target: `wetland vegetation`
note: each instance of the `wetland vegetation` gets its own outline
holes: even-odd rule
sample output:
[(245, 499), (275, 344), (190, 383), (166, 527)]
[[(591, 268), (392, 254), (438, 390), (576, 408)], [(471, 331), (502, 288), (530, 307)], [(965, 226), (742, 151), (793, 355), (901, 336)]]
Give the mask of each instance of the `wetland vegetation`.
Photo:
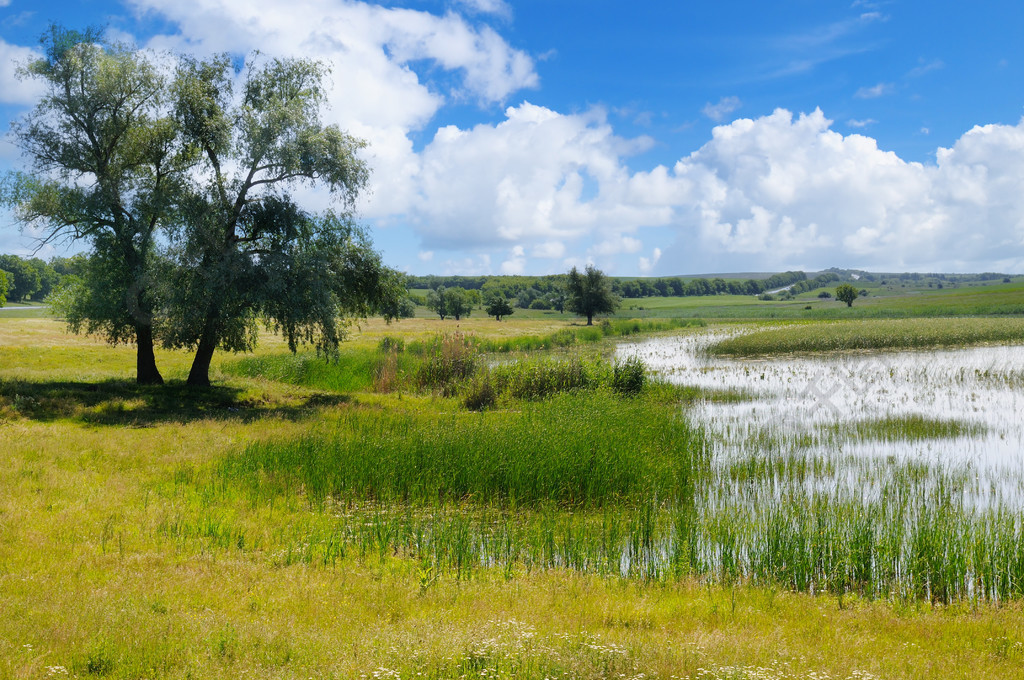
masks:
[[(413, 677), (1004, 678), (1024, 671), (1024, 433), (1019, 418), (1024, 326), (1014, 316), (817, 321), (782, 326), (727, 321), (722, 296), (678, 299), (673, 316), (665, 298), (640, 298), (644, 306), (589, 328), (550, 310), (522, 310), (506, 320), (412, 318), (389, 325), (367, 321), (333, 362), (264, 338), (259, 353), (215, 360), (213, 388), (185, 388), (189, 356), (157, 351), (168, 386), (129, 383), (132, 351), (65, 334), (41, 309), (0, 318), (0, 592), (0, 677)], [(910, 308), (907, 295), (828, 309), (900, 317)], [(994, 281), (970, 291), (971, 305), (998, 305), (1015, 284)], [(783, 302), (746, 300), (736, 317), (771, 319)], [(913, 293), (954, 308), (967, 297), (962, 288)]]

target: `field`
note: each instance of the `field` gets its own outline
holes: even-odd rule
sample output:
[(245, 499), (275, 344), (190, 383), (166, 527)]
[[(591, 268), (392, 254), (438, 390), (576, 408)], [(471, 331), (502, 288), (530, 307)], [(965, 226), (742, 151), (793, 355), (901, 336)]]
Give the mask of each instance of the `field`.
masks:
[[(1024, 471), (1018, 456), (1024, 433), (1012, 407), (1021, 394), (1019, 282), (953, 289), (890, 291), (879, 286), (849, 309), (832, 301), (759, 302), (748, 298), (653, 298), (626, 302), (617, 319), (588, 329), (566, 315), (521, 311), (501, 322), (479, 317), (443, 322), (423, 316), (391, 325), (366, 321), (332, 364), (307, 353), (292, 356), (270, 335), (252, 357), (215, 356), (213, 388), (189, 391), (182, 383), (191, 357), (178, 351), (157, 354), (167, 387), (139, 387), (130, 381), (133, 351), (66, 334), (42, 309), (0, 315), (0, 623), (0, 677), (206, 678), (211, 677), (453, 678), (1009, 678), (1024, 675)], [(714, 355), (742, 340), (755, 349), (730, 353), (786, 356), (736, 360)], [(800, 318), (817, 319), (783, 326), (735, 320)], [(873, 317), (869, 323), (826, 320), (850, 315)]]

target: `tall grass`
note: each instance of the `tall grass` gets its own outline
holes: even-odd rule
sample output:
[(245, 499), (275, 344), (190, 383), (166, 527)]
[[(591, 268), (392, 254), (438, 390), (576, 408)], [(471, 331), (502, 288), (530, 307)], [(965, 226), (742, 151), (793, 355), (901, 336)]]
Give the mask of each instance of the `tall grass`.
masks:
[[(467, 336), (467, 341), (481, 351), (497, 353), (526, 352), (570, 347), (582, 344), (598, 342), (606, 338), (627, 337), (638, 334), (658, 332), (690, 327), (705, 327), (707, 322), (697, 319), (668, 318), (670, 319), (605, 319), (596, 325), (564, 328), (553, 333), (542, 335), (521, 335), (505, 338), (487, 338), (475, 336)], [(414, 354), (430, 354), (436, 340), (429, 340), (412, 342), (408, 344), (409, 351)]]
[(343, 416), (332, 431), (287, 442), (254, 443), (225, 463), (224, 478), (248, 480), (259, 495), (299, 486), (317, 504), (328, 498), (358, 501), (433, 503), (473, 502), (514, 506), (551, 503), (567, 507), (596, 507), (639, 499), (678, 500), (692, 496), (695, 475), (705, 459), (704, 436), (668, 408), (653, 408), (601, 392), (578, 395), (562, 395), (543, 402), (525, 402), (519, 412), (428, 414), (354, 411)]
[(850, 350), (891, 349), (906, 349), (949, 346), (954, 347), (993, 342), (1024, 342), (1024, 318), (959, 318), (953, 319), (874, 320), (850, 321), (779, 327), (759, 330), (725, 339), (709, 347), (711, 354), (733, 356), (760, 356), (796, 352), (824, 352)]

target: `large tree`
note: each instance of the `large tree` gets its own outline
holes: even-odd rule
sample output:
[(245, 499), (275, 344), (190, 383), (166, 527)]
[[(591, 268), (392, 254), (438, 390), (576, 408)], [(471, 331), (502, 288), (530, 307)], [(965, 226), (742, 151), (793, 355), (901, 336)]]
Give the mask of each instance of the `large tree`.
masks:
[(610, 279), (602, 272), (589, 264), (582, 275), (575, 266), (568, 273), (566, 285), (567, 300), (566, 305), (567, 309), (587, 318), (587, 325), (592, 325), (593, 316), (602, 313), (612, 313), (619, 305), (619, 301), (612, 291)]
[[(310, 341), (327, 353), (335, 352), (345, 329), (337, 319), (395, 308), (402, 291), (399, 275), (384, 267), (364, 236), (350, 221), (350, 211), (368, 178), (367, 166), (356, 155), (364, 143), (321, 121), (320, 112), (325, 100), (323, 65), (305, 59), (276, 59), (248, 63), (236, 97), (234, 67), (228, 55), (204, 61), (182, 59), (174, 88), (176, 118), (185, 140), (203, 159), (202, 178), (179, 203), (177, 248), (173, 252), (166, 341), (171, 346), (196, 348), (188, 384), (208, 385), (211, 360), (217, 347), (230, 351), (249, 351), (255, 342), (258, 321), (263, 319), (284, 333), (293, 349), (297, 341)], [(318, 216), (299, 209), (289, 193), (301, 184), (325, 188), (338, 198), (340, 211)]]
[(14, 138), (31, 163), (32, 172), (8, 176), (3, 197), (14, 206), (22, 223), (43, 230), (43, 242), (65, 239), (82, 239), (93, 245), (93, 260), (80, 291), (63, 311), (72, 329), (104, 334), (109, 341), (137, 344), (137, 382), (162, 383), (153, 352), (155, 328), (152, 284), (157, 232), (176, 191), (176, 181), (191, 163), (188, 153), (176, 144), (176, 127), (166, 110), (167, 80), (147, 56), (130, 47), (105, 42), (98, 30), (74, 31), (54, 26), (42, 39), (43, 56), (22, 67), (21, 76), (41, 82), (46, 89), (35, 110), (13, 125)]

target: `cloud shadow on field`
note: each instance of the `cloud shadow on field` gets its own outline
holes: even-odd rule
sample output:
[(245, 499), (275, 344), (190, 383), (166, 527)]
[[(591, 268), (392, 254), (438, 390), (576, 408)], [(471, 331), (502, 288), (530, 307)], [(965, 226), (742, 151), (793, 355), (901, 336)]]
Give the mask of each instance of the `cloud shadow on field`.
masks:
[(97, 382), (59, 381), (39, 381), (0, 379), (0, 422), (21, 418), (45, 422), (68, 419), (93, 425), (147, 427), (163, 423), (186, 423), (202, 420), (216, 420), (248, 423), (268, 417), (279, 417), (296, 420), (308, 417), (315, 408), (346, 403), (351, 400), (347, 395), (322, 393), (274, 395), (255, 395), (239, 388), (224, 386), (201, 388), (190, 387), (180, 381), (173, 381), (161, 386), (140, 385), (128, 380), (112, 380)]

